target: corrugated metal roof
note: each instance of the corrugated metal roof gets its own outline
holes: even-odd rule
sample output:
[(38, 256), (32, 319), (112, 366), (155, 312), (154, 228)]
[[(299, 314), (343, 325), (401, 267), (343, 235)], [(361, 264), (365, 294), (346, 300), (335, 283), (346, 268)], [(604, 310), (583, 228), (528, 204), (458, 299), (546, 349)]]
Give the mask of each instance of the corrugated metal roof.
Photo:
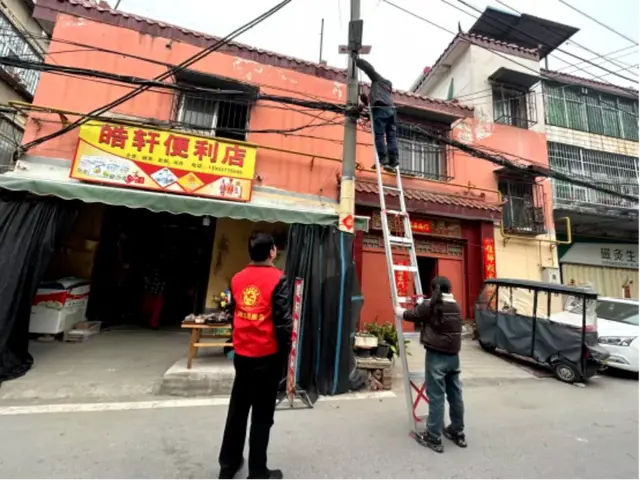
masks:
[[(154, 36), (167, 38), (205, 48), (220, 38), (163, 22), (104, 7), (84, 0), (38, 0), (36, 9), (49, 10), (60, 13), (65, 13), (95, 20), (96, 21), (134, 30)], [(338, 82), (345, 83), (347, 78), (346, 70), (292, 57), (236, 42), (229, 42), (220, 52), (231, 54), (260, 63), (288, 69)], [(453, 116), (471, 116), (474, 108), (454, 102), (431, 98), (404, 91), (394, 90), (395, 98), (398, 102), (447, 113)]]
[[(478, 198), (472, 198), (463, 196), (448, 194), (421, 189), (414, 189), (404, 188), (405, 200), (412, 200), (434, 204), (447, 205), (496, 212), (502, 211), (499, 206), (493, 205)], [(357, 193), (378, 195), (378, 187), (376, 183), (364, 181), (356, 181), (355, 188)], [(393, 197), (398, 197), (398, 192), (392, 191), (386, 196)]]

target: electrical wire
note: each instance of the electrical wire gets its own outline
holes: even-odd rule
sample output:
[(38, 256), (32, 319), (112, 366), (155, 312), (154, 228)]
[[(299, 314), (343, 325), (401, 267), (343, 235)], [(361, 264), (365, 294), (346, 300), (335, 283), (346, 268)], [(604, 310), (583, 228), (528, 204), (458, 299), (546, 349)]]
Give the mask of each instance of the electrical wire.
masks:
[[(596, 58), (594, 59), (590, 59), (589, 61), (604, 57), (603, 55), (600, 55), (596, 52), (573, 40), (567, 40), (567, 44), (572, 44), (592, 54), (596, 55)], [(507, 4), (507, 3), (501, 0), (495, 0), (500, 4), (522, 16), (522, 12), (521, 12)], [(623, 68), (624, 62), (617, 63), (612, 60), (606, 60), (619, 68)], [(553, 34), (552, 30), (544, 25), (540, 25), (550, 33)], [(559, 59), (564, 62), (567, 63), (564, 59)]]
[[(521, 67), (526, 70), (530, 71), (535, 74), (538, 78), (555, 82), (559, 81), (550, 76), (532, 68), (507, 56), (495, 51), (484, 45), (475, 41), (467, 36), (459, 36), (460, 40), (488, 51), (489, 52)], [(455, 36), (459, 35), (446, 28), (396, 4), (389, 0), (382, 0), (382, 1), (407, 14), (439, 29)], [(584, 84), (564, 80), (561, 82), (567, 84), (567, 86), (576, 86), (584, 89)], [(626, 87), (622, 87), (612, 84), (608, 84), (619, 89), (632, 91)], [(473, 92), (467, 95), (483, 92)]]
[[(262, 22), (289, 4), (293, 0), (284, 0), (267, 11), (244, 25), (236, 29), (225, 37), (217, 41), (212, 45), (202, 50), (173, 68), (155, 77), (153, 80), (161, 81), (174, 75), (185, 69), (223, 46), (241, 34), (249, 30)], [(60, 129), (50, 134), (35, 139), (22, 146), (21, 151), (26, 151), (36, 146), (73, 130), (84, 123), (88, 117), (84, 117), (79, 119)], [(149, 86), (142, 85), (112, 102), (90, 112), (91, 115), (104, 113), (118, 106), (150, 88)]]
[[(514, 59), (495, 51), (484, 45), (473, 40), (473, 39), (463, 35), (459, 37), (462, 41), (486, 50), (491, 53), (534, 73), (540, 78), (555, 81), (553, 78)], [(456, 33), (440, 25), (398, 5), (389, 0), (381, 0), (385, 3), (407, 14), (441, 30), (455, 36), (459, 36)], [(583, 87), (583, 85), (575, 82), (563, 82), (569, 85)], [(621, 87), (611, 84), (615, 87), (624, 89), (626, 87)]]
[(558, 0), (563, 4), (568, 7), (580, 14), (596, 23), (615, 34), (629, 41), (635, 45), (639, 45), (637, 41), (625, 35), (600, 21), (575, 7), (564, 0)]
[[(424, 134), (428, 136), (433, 140), (452, 146), (470, 155), (497, 163), (504, 166), (506, 165), (518, 169), (522, 169), (522, 166), (515, 165), (506, 159), (493, 156), (489, 159), (486, 153), (479, 149), (455, 141), (451, 141), (443, 137), (439, 133), (427, 132), (423, 129), (418, 129)], [(293, 133), (306, 128), (312, 128), (321, 126), (340, 125), (340, 123), (333, 121), (328, 121), (322, 124), (313, 124), (313, 120), (309, 124), (286, 130), (280, 129), (270, 129), (251, 131), (253, 133), (275, 133), (282, 134)], [(605, 193), (609, 193), (616, 196), (635, 199), (635, 197), (621, 195), (617, 192), (599, 189)], [(344, 112), (344, 106), (339, 106), (334, 104), (329, 106), (340, 112)], [(272, 101), (285, 101), (285, 97), (270, 96)], [(546, 168), (551, 175), (562, 175), (561, 173), (552, 171), (545, 164), (542, 168)], [(321, 105), (316, 105), (317, 108), (327, 108), (329, 102), (325, 102)], [(95, 117), (100, 118), (98, 113), (97, 117), (93, 111), (84, 118)], [(241, 129), (228, 129), (230, 130), (247, 132), (249, 130)], [(296, 105), (302, 103), (296, 99), (286, 99), (294, 101)], [(153, 85), (142, 85), (148, 89)], [(310, 102), (301, 102), (308, 106)], [(576, 183), (569, 178), (569, 183)], [(148, 82), (145, 78), (141, 80)], [(592, 184), (588, 186), (592, 189)], [(530, 165), (525, 168), (530, 168)], [(566, 181), (567, 179), (561, 178)]]
[[(628, 47), (604, 54), (600, 60), (608, 61), (609, 58), (614, 59), (618, 59), (626, 57), (632, 55), (637, 56), (637, 52), (633, 51), (629, 52), (631, 49), (635, 50), (639, 47), (632, 46), (628, 46)], [(575, 69), (571, 71), (573, 72), (577, 71), (572, 64), (568, 64), (555, 70), (561, 72), (568, 69)], [(591, 58), (591, 60), (599, 60), (597, 56), (596, 58)], [(620, 63), (626, 63), (625, 61)], [(570, 71), (566, 73), (571, 73)]]
[[(627, 77), (595, 63), (591, 61), (587, 60), (580, 56), (557, 47), (555, 50), (564, 54), (591, 65), (625, 80), (637, 83), (637, 80)], [(520, 29), (514, 27), (507, 22), (497, 18), (495, 20), (501, 24), (510, 28), (515, 31), (520, 33), (545, 46), (551, 48), (554, 47), (543, 39), (528, 33)], [(472, 9), (481, 14), (483, 13), (481, 10), (463, 0), (456, 0), (460, 3)], [(445, 0), (441, 0), (442, 2), (451, 6), (462, 12), (472, 16), (477, 19), (478, 18), (461, 9)], [(583, 71), (589, 74), (591, 73), (586, 70), (580, 68)], [(590, 50), (587, 50), (591, 53), (597, 53)], [(494, 19), (486, 19), (492, 22)]]

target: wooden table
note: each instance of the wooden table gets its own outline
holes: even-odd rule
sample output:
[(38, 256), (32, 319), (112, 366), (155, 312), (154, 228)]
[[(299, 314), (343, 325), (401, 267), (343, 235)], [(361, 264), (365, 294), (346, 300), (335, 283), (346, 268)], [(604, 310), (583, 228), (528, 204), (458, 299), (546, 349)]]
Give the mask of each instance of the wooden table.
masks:
[[(186, 322), (182, 324), (182, 328), (186, 328), (191, 329), (191, 334), (187, 362), (187, 369), (191, 369), (193, 359), (196, 355), (199, 348), (207, 348), (216, 347), (221, 348), (234, 346), (233, 344), (224, 341), (202, 342), (201, 339), (214, 339), (219, 340), (231, 338), (231, 328), (230, 324), (213, 324), (215, 325), (192, 323), (194, 322)], [(204, 333), (205, 330), (213, 331), (219, 333)]]

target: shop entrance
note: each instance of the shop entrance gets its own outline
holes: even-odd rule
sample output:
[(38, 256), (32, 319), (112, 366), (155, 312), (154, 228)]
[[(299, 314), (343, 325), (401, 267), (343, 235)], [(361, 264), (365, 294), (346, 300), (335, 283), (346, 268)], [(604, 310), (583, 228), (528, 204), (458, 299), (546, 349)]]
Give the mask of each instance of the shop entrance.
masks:
[(88, 319), (101, 321), (103, 326), (131, 325), (154, 328), (179, 326), (185, 316), (191, 313), (201, 313), (204, 309), (215, 228), (215, 219), (164, 213), (155, 213), (141, 209), (130, 209), (122, 207), (110, 207), (105, 210), (99, 248), (96, 255), (92, 277), (92, 289), (87, 312)]
[(431, 293), (431, 282), (437, 274), (437, 259), (429, 257), (418, 257), (418, 268), (420, 279), (425, 297), (430, 299)]

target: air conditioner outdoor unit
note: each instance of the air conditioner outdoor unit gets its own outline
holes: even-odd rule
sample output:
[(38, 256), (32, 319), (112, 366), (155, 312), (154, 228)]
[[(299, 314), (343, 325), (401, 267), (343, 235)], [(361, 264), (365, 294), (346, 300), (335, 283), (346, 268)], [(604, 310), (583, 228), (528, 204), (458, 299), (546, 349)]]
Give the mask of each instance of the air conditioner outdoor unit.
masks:
[(542, 278), (543, 282), (556, 284), (560, 284), (561, 282), (560, 276), (560, 272), (559, 268), (546, 267), (542, 269)]

